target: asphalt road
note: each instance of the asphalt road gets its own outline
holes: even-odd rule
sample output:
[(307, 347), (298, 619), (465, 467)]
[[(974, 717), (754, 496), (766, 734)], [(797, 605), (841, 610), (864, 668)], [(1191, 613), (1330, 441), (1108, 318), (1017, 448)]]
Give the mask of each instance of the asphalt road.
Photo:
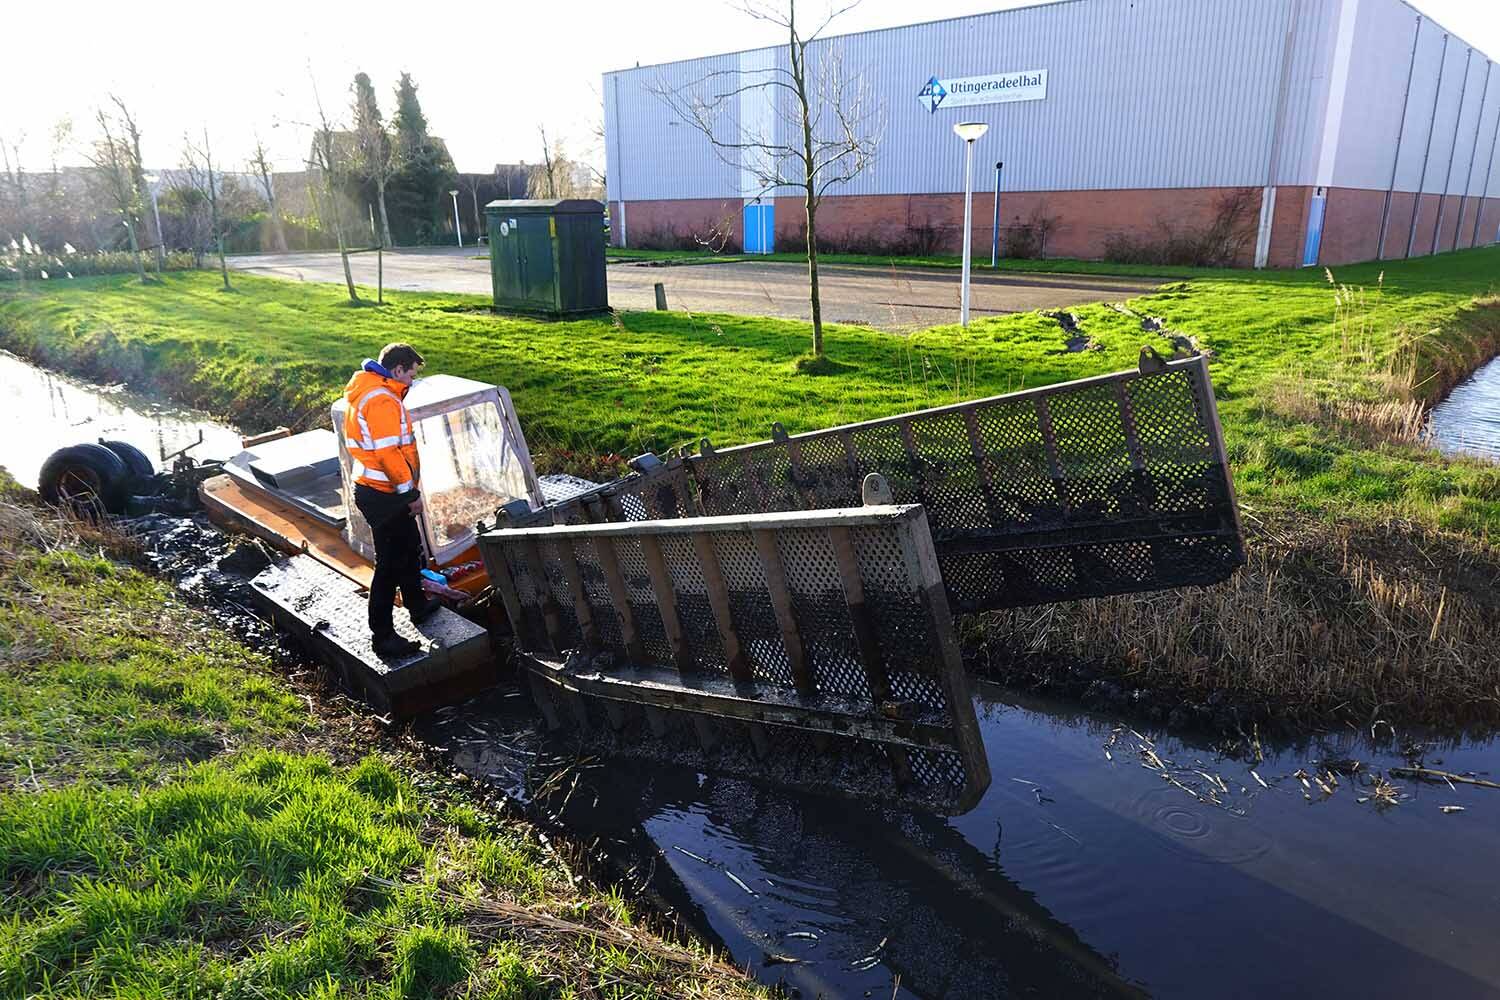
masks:
[[(618, 309), (654, 309), (654, 283), (664, 284), (670, 309), (806, 319), (810, 317), (806, 265), (770, 262), (739, 262), (655, 267), (636, 263), (610, 263), (607, 275), (610, 303)], [(824, 321), (862, 324), (893, 331), (911, 330), (959, 320), (959, 275), (954, 270), (824, 266), (819, 269)], [(977, 272), (972, 279), (971, 312), (975, 317), (1121, 299), (1151, 290), (1156, 285), (1144, 280), (1075, 275), (1020, 275), (992, 276)], [(489, 266), (482, 249), (443, 248), (391, 252), (384, 255), (384, 286), (391, 290), (491, 293)], [(246, 272), (297, 280), (342, 283), (342, 267), (337, 253), (315, 252), (231, 257), (230, 266)], [(376, 255), (367, 253), (350, 258), (356, 283), (373, 286), (376, 282)]]

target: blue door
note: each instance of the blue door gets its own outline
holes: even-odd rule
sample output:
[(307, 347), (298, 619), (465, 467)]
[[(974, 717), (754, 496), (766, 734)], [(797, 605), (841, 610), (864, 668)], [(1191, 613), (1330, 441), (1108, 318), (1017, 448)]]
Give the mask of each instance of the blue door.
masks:
[(1325, 189), (1318, 188), (1310, 203), (1306, 240), (1302, 263), (1303, 267), (1315, 266), (1319, 259), (1326, 207), (1326, 198)]
[(758, 203), (749, 203), (744, 206), (743, 237), (744, 253), (767, 254), (774, 252), (774, 204)]

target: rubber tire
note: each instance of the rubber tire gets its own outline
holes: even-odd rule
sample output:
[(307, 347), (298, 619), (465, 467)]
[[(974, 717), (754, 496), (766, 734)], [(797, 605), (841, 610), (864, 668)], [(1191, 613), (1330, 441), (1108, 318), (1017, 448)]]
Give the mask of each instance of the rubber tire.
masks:
[(149, 479), (155, 475), (157, 469), (146, 454), (128, 442), (102, 439), (99, 443), (121, 459), (130, 475), (142, 479)]
[(62, 448), (50, 455), (44, 463), (39, 473), (39, 492), (45, 502), (58, 506), (66, 506), (86, 515), (95, 512), (94, 505), (80, 497), (84, 490), (94, 493), (103, 510), (113, 514), (123, 513), (128, 497), (129, 472), (123, 460), (110, 449), (100, 444), (82, 444)]

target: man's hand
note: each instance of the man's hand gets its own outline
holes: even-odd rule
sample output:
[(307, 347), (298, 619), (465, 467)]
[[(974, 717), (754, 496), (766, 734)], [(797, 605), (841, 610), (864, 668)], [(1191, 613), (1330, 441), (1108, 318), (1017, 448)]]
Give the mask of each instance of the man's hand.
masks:
[(423, 499), (419, 498), (409, 503), (409, 514), (414, 517), (423, 513), (424, 509)]

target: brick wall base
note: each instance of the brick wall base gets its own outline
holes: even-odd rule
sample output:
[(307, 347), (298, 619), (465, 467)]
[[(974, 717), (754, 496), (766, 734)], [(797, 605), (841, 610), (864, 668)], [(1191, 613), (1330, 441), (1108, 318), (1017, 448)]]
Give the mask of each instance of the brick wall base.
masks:
[[(1230, 199), (1248, 200), (1244, 242), (1237, 264), (1252, 265), (1261, 196), (1260, 188), (1193, 188), (1101, 191), (1002, 192), (1000, 203), (1001, 253), (1014, 246), (1024, 229), (1046, 222), (1045, 256), (1103, 260), (1113, 239), (1121, 236), (1150, 241), (1211, 226)], [(1472, 245), (1475, 218), (1480, 219), (1480, 246), (1495, 242), (1500, 219), (1500, 200), (1397, 193), (1391, 195), (1384, 252), (1380, 253), (1382, 216), (1386, 213), (1386, 192), (1337, 188), (1328, 190), (1319, 263), (1330, 265), (1406, 257), (1414, 210), (1417, 218), (1410, 256), (1430, 254), (1436, 231), (1439, 252)], [(959, 253), (962, 245), (963, 195), (959, 194), (827, 196), (817, 214), (821, 248), (835, 252)], [(731, 249), (741, 246), (744, 203), (737, 199), (687, 199), (626, 203), (624, 233), (630, 246), (694, 245), (726, 238)], [(1296, 267), (1302, 260), (1313, 191), (1312, 187), (1278, 187), (1268, 262), (1271, 267)], [(777, 197), (774, 202), (777, 246), (793, 246), (805, 243), (805, 210), (800, 197)], [(975, 192), (973, 199), (973, 253), (982, 260), (990, 255), (993, 232), (994, 192)], [(612, 237), (618, 246), (621, 236), (619, 203), (611, 202)]]

